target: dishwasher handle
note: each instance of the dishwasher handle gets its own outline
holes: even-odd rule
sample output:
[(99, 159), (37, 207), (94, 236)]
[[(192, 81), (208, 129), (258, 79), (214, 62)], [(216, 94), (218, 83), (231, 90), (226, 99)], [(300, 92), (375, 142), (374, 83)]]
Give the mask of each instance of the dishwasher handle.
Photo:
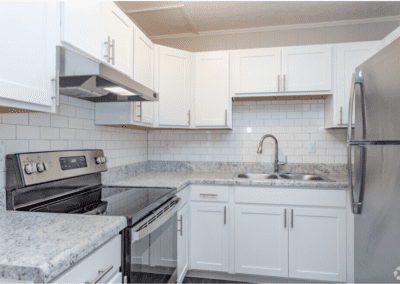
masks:
[(132, 237), (131, 240), (132, 243), (141, 239), (148, 235), (170, 219), (177, 211), (180, 201), (181, 203), (181, 198), (177, 197), (166, 203), (157, 210), (154, 213), (147, 217), (134, 227), (130, 229)]

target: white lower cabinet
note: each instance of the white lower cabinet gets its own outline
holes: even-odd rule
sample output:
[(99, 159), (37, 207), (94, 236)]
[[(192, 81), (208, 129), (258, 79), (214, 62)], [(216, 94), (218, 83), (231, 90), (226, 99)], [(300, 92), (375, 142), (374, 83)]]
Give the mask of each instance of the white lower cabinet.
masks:
[(281, 207), (244, 205), (235, 206), (235, 272), (238, 273), (271, 276), (284, 277), (288, 277), (288, 243), (287, 208)]
[(178, 254), (177, 261), (177, 283), (182, 283), (188, 270), (189, 262), (189, 208), (189, 204), (185, 204), (177, 213), (178, 222), (177, 227), (178, 225), (177, 246), (177, 256)]
[(335, 281), (346, 282), (346, 239), (345, 210), (341, 209), (291, 208), (291, 223), (289, 235), (289, 277), (294, 278), (308, 279), (328, 281)]
[(191, 205), (191, 235), (190, 233), (191, 247), (190, 255), (191, 261), (191, 268), (193, 269), (213, 271), (224, 272), (228, 271), (228, 257), (229, 252), (228, 241), (228, 224), (226, 215), (228, 211), (227, 204), (203, 203), (193, 203)]
[(122, 283), (122, 275), (119, 271), (121, 264), (121, 235), (117, 235), (80, 261), (57, 277), (50, 281), (52, 283), (81, 283), (92, 282), (101, 275), (104, 276), (96, 283), (105, 283), (109, 284), (114, 283)]

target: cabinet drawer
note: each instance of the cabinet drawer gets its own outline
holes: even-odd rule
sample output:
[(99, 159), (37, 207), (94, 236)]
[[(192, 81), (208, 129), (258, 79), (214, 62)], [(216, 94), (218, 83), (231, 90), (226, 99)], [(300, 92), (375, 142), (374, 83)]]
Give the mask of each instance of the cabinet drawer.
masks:
[(121, 236), (117, 235), (99, 248), (81, 260), (73, 266), (52, 280), (51, 283), (84, 283), (87, 281), (93, 282), (99, 275), (99, 270), (106, 270), (112, 266), (112, 267), (98, 283), (106, 283), (115, 277), (118, 272), (121, 265)]
[(181, 198), (181, 201), (179, 205), (177, 210), (179, 210), (186, 204), (189, 199), (189, 187), (187, 186), (177, 193), (177, 197)]
[(294, 205), (315, 206), (346, 207), (346, 191), (342, 190), (316, 189), (286, 188), (274, 188), (252, 187), (235, 187), (235, 202), (238, 203), (271, 204), (282, 205)]
[(191, 188), (191, 200), (197, 201), (216, 202), (228, 202), (228, 191), (229, 187), (227, 186), (208, 186), (192, 185)]

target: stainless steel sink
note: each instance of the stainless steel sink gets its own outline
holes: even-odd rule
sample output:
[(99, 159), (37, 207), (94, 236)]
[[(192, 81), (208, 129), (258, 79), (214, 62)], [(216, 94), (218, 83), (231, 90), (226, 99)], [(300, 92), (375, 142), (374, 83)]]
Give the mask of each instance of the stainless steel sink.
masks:
[(238, 174), (238, 178), (255, 179), (277, 179), (279, 178), (278, 175), (274, 174), (268, 174), (250, 173), (245, 173), (241, 174)]
[(313, 174), (274, 174), (246, 173), (241, 173), (236, 177), (240, 178), (249, 179), (279, 179), (290, 180), (311, 181), (320, 181), (329, 182), (333, 182), (335, 181), (326, 178), (319, 175)]
[(295, 180), (316, 181), (332, 181), (318, 175), (312, 174), (283, 174), (279, 176), (283, 179)]

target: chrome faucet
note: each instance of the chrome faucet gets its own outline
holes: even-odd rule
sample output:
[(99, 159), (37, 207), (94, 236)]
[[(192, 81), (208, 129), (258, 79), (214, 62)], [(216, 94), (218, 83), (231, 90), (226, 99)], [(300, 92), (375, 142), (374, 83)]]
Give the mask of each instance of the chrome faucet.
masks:
[(262, 145), (265, 139), (269, 137), (273, 139), (275, 142), (275, 159), (274, 168), (274, 172), (277, 173), (279, 172), (278, 157), (278, 143), (277, 138), (270, 134), (267, 134), (263, 136), (260, 141), (259, 147), (257, 151), (257, 153), (261, 154), (262, 152)]

